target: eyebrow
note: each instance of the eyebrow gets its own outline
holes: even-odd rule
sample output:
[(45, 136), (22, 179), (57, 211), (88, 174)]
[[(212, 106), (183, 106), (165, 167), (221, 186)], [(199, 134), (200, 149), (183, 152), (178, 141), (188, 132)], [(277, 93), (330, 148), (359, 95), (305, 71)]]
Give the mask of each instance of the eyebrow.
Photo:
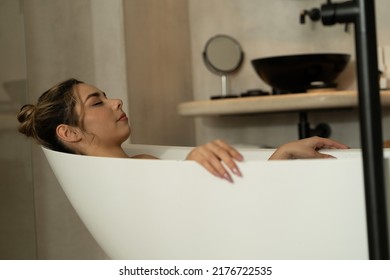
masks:
[(90, 94), (86, 97), (86, 98), (84, 102), (87, 102), (88, 99), (94, 97), (100, 97), (102, 94), (105, 98), (106, 96), (107, 95), (103, 92), (95, 92)]

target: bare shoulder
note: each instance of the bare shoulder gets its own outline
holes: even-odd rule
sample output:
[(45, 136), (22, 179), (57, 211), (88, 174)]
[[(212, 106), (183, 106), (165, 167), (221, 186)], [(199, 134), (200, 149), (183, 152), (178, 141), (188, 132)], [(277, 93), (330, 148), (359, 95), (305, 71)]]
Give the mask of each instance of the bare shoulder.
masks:
[(130, 158), (141, 159), (158, 159), (158, 158), (151, 155), (145, 154), (141, 154), (133, 156)]

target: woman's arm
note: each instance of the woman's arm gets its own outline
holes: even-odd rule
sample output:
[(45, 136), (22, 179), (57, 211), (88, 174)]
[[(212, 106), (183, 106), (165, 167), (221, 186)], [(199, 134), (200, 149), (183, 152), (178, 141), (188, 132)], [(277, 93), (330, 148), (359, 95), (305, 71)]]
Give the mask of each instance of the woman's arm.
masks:
[(333, 156), (319, 152), (320, 149), (345, 149), (350, 148), (343, 144), (333, 140), (325, 138), (317, 137), (312, 137), (304, 139), (287, 143), (279, 147), (271, 156), (268, 160), (289, 159), (297, 159), (320, 158), (333, 158)]

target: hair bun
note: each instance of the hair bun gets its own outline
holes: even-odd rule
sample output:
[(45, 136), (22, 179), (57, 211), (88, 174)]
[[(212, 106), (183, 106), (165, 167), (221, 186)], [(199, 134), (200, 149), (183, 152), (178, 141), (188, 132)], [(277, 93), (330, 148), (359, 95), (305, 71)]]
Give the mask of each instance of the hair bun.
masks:
[(35, 135), (35, 131), (34, 122), (35, 116), (36, 106), (31, 104), (28, 104), (23, 106), (17, 116), (17, 118), (20, 124), (18, 128), (19, 131), (27, 136), (33, 136)]

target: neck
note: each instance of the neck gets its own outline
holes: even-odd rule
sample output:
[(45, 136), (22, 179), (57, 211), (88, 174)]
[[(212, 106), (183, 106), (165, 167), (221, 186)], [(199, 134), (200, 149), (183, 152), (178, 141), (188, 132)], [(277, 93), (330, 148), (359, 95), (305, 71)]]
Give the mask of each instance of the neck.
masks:
[(92, 156), (109, 157), (124, 158), (129, 158), (129, 157), (121, 147), (109, 147), (111, 148), (106, 148), (90, 149), (83, 154), (87, 155)]

